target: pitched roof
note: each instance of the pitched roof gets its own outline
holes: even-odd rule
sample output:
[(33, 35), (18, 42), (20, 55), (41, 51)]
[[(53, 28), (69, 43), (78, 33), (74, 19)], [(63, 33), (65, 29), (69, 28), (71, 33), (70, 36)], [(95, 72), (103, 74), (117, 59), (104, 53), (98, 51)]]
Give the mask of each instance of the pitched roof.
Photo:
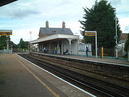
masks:
[(128, 35), (128, 33), (121, 33), (120, 39), (119, 43), (125, 43)]
[(126, 40), (128, 35), (128, 33), (121, 33), (120, 39), (122, 40)]
[(42, 28), (44, 27), (40, 28), (39, 37), (41, 37), (55, 34), (62, 34), (73, 35), (72, 31), (68, 28)]

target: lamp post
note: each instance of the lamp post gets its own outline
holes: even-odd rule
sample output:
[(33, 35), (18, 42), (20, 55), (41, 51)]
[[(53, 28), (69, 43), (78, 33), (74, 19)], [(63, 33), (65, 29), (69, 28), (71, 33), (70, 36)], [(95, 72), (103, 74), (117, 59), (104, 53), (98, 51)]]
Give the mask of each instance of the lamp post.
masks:
[(7, 48), (7, 53), (9, 53), (9, 36), (6, 36), (6, 41), (7, 47), (6, 50)]
[(31, 36), (32, 32), (31, 31), (29, 32), (30, 36), (30, 41), (28, 47), (29, 45), (29, 54), (31, 51)]
[(117, 41), (118, 36), (117, 31), (117, 18), (115, 16), (115, 35), (116, 33), (115, 38), (115, 44), (116, 42), (115, 51), (115, 57), (118, 58), (118, 51), (117, 47), (118, 41), (117, 43), (118, 39)]
[(97, 40), (97, 31), (95, 31), (95, 48), (96, 54), (96, 58), (98, 58), (98, 46), (97, 43), (98, 45)]

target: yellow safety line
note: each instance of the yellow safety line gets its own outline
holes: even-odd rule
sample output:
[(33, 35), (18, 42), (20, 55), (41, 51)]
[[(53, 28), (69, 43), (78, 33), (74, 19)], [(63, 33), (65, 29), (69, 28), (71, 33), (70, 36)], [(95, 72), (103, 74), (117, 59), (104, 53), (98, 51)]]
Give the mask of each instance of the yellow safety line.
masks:
[(49, 85), (47, 85), (37, 76), (28, 68), (23, 64), (24, 63), (18, 60), (27, 71), (37, 80), (44, 86), (56, 97), (60, 97), (60, 95), (59, 95), (55, 92), (49, 87), (47, 86)]

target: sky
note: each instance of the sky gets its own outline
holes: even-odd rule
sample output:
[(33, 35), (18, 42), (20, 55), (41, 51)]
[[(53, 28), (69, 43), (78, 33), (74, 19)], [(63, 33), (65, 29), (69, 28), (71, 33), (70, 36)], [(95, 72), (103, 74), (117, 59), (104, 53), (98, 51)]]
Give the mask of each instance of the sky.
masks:
[[(23, 38), (23, 40), (28, 41), (34, 40), (38, 38), (38, 35), (40, 27), (45, 27), (45, 22), (48, 21), (49, 21), (49, 27), (62, 27), (62, 21), (65, 21), (66, 27), (71, 29), (74, 34), (76, 35), (80, 35), (81, 25), (79, 22), (79, 20), (83, 20), (83, 17), (84, 13), (83, 8), (90, 8), (94, 5), (95, 1), (96, 0), (19, 0), (17, 1), (4, 6), (0, 7), (0, 29), (14, 30), (13, 31), (13, 35), (11, 35), (11, 39), (14, 43), (18, 44), (20, 39)], [(129, 0), (108, 0), (115, 9), (116, 7), (116, 16), (118, 17), (120, 26), (123, 33), (128, 33), (129, 31), (129, 8), (128, 3), (129, 5)]]

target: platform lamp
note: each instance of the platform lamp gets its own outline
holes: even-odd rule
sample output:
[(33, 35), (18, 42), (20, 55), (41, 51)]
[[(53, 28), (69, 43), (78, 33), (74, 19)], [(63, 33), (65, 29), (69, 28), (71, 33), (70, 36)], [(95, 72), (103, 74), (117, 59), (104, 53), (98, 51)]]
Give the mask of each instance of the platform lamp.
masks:
[(118, 39), (117, 26), (117, 19), (115, 15), (115, 44), (116, 42), (115, 51), (115, 57), (118, 58), (118, 48), (117, 50)]
[(31, 51), (31, 42), (30, 44), (31, 40), (31, 36), (32, 32), (31, 31), (29, 32), (30, 36), (30, 41), (28, 46), (29, 48), (29, 54)]

